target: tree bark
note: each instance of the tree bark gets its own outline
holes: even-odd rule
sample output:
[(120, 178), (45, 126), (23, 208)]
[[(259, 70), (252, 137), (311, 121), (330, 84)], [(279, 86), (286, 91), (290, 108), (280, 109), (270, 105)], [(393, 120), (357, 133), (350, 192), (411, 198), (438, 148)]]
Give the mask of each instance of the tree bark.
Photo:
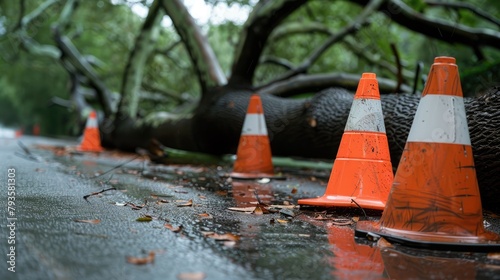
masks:
[[(354, 95), (342, 89), (327, 89), (308, 99), (287, 99), (267, 94), (261, 94), (273, 156), (293, 156), (333, 160), (339, 145)], [(236, 151), (247, 106), (251, 91), (239, 91), (232, 88), (224, 87), (217, 89), (210, 102), (190, 118), (167, 121), (158, 126), (138, 127), (126, 127), (116, 134), (115, 143), (121, 149), (132, 149), (138, 146), (147, 147), (149, 140), (154, 138), (167, 147), (214, 154), (234, 154)], [(465, 98), (465, 107), (468, 119), (477, 174), (484, 207), (491, 210), (500, 211), (497, 199), (500, 195), (500, 182), (496, 179), (500, 169), (498, 158), (500, 139), (496, 134), (500, 129), (500, 86), (482, 97), (476, 98)], [(420, 99), (419, 95), (397, 94), (382, 95), (382, 104), (393, 166), (397, 167)]]

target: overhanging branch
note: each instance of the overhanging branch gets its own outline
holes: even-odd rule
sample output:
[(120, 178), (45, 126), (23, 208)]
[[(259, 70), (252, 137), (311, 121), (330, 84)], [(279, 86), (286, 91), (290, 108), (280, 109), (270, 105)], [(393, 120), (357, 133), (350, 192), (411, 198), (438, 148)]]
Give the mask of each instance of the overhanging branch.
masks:
[[(298, 75), (288, 80), (276, 83), (264, 88), (259, 89), (258, 92), (264, 94), (270, 94), (283, 97), (287, 97), (304, 93), (317, 92), (330, 87), (340, 87), (355, 91), (357, 88), (361, 75), (350, 74), (346, 73), (329, 73), (327, 74), (303, 75)], [(380, 93), (393, 93), (398, 83), (388, 79), (378, 77), (377, 79), (379, 86)], [(408, 93), (412, 92), (412, 87), (405, 85), (401, 85), (401, 91), (404, 93)]]

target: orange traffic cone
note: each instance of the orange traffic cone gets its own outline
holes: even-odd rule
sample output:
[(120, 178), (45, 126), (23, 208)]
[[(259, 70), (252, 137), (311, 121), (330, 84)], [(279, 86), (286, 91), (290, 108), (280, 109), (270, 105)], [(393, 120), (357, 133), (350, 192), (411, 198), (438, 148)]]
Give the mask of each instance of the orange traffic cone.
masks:
[(246, 179), (268, 177), (274, 177), (274, 172), (270, 143), (268, 136), (261, 99), (258, 94), (253, 94), (250, 99), (250, 100), (243, 126), (233, 170), (233, 172), (229, 175), (234, 178)]
[(76, 150), (87, 152), (100, 152), (104, 149), (101, 146), (100, 136), (99, 132), (97, 119), (95, 111), (91, 111), (87, 120), (86, 127), (84, 132), (83, 139), (79, 146)]
[(361, 207), (378, 210), (383, 210), (389, 193), (393, 178), (393, 174), (381, 105), (378, 84), (375, 73), (364, 73), (359, 83), (336, 158), (334, 162), (326, 192), (322, 197), (297, 200), (299, 204), (305, 205), (326, 206)]
[(386, 206), (379, 223), (366, 221), (358, 222), (356, 230), (356, 236), (365, 236), (369, 232), (383, 236), (389, 240), (409, 245), (454, 250), (474, 250), (479, 251), (500, 250), (500, 238), (497, 234), (485, 231), (483, 224), (483, 216), (472, 151), (457, 65), (453, 57), (437, 57), (434, 61), (415, 116), (395, 177)]

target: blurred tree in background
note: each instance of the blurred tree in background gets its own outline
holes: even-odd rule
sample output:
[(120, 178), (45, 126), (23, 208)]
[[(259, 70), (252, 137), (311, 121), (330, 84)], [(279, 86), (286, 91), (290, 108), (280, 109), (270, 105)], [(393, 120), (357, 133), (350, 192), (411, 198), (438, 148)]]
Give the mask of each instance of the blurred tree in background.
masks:
[[(199, 81), (201, 64), (193, 64), (192, 50), (200, 47), (190, 44), (189, 37), (195, 33), (182, 36), (177, 25), (185, 21), (187, 17), (172, 21), (172, 13), (182, 12), (166, 7), (168, 1), (138, 0), (98, 0), (94, 1), (46, 0), (22, 0), (0, 2), (0, 74), (0, 123), (21, 126), (28, 130), (36, 123), (41, 123), (44, 135), (78, 135), (90, 107), (104, 106), (98, 92), (105, 91), (114, 109), (105, 115), (116, 114), (119, 110), (120, 96), (127, 96), (123, 89), (134, 88), (134, 111), (141, 118), (150, 115), (149, 120), (161, 121), (157, 112), (172, 114), (185, 114), (194, 112), (206, 88)], [(431, 19), (472, 28), (476, 31), (497, 31), (500, 27), (498, 16), (500, 9), (496, 0), (446, 1), (417, 0), (395, 1), (317, 1), (311, 0), (286, 3), (294, 11), (283, 13), (283, 18), (276, 19), (276, 25), (269, 25), (270, 37), (264, 41), (262, 54), (251, 58), (259, 60), (254, 73), (250, 73), (251, 86), (242, 83), (241, 88), (272, 93), (265, 90), (273, 81), (293, 78), (305, 74), (336, 73), (335, 79), (317, 86), (303, 87), (296, 91), (285, 88), (290, 94), (281, 92), (276, 95), (291, 95), (310, 96), (323, 87), (342, 86), (352, 90), (357, 81), (343, 74), (358, 75), (363, 72), (375, 72), (380, 77), (393, 82), (394, 89), (388, 91), (411, 92), (413, 87), (418, 91), (423, 88), (426, 70), (434, 57), (445, 54), (457, 58), (461, 71), (464, 93), (471, 97), (499, 84), (500, 52), (488, 42), (454, 42), (444, 38), (433, 38), (428, 34), (413, 31), (409, 24), (400, 24), (397, 19), (401, 12), (401, 3)], [(213, 16), (201, 28), (201, 34), (205, 34), (223, 75), (231, 80), (237, 52), (252, 19)], [(160, 19), (156, 18), (154, 39), (148, 38), (151, 49), (147, 52), (137, 81), (126, 84), (133, 76), (127, 76), (127, 65), (133, 52), (143, 52), (137, 46), (149, 12), (154, 5), (159, 6)], [(273, 9), (272, 1), (238, 0), (204, 0), (208, 12), (219, 6), (238, 10), (263, 12), (259, 8)], [(63, 49), (68, 46), (76, 48), (76, 57), (70, 59)], [(358, 18), (369, 5), (374, 5), (376, 12), (368, 12), (366, 18)], [(77, 68), (81, 61), (91, 66), (90, 73)], [(274, 6), (282, 5), (280, 0)], [(417, 71), (420, 62), (422, 68)]]

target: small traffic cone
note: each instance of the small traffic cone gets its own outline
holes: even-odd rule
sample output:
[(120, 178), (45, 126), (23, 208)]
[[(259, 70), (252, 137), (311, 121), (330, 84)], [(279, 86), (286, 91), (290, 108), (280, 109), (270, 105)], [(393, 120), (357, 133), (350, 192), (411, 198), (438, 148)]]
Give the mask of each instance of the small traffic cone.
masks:
[(233, 170), (229, 175), (234, 178), (247, 179), (267, 177), (274, 177), (274, 171), (271, 150), (264, 115), (261, 99), (258, 94), (253, 94), (250, 99), (250, 100), (243, 126)]
[(344, 132), (332, 170), (325, 194), (318, 198), (301, 199), (297, 202), (303, 205), (326, 206), (360, 207), (378, 210), (383, 210), (389, 193), (393, 178), (393, 174), (383, 116), (376, 74), (372, 73), (363, 73), (356, 92)]
[(87, 120), (86, 126), (83, 137), (82, 141), (77, 149), (78, 151), (89, 152), (101, 152), (103, 149), (101, 145), (100, 137), (97, 119), (95, 111), (91, 111)]
[(500, 251), (500, 237), (495, 233), (484, 231), (482, 209), (468, 128), (458, 68), (453, 57), (437, 57), (434, 61), (425, 87), (400, 161), (386, 206), (379, 222), (362, 221), (357, 223), (356, 236), (366, 236), (370, 232), (390, 240), (412, 246), (451, 250)]

